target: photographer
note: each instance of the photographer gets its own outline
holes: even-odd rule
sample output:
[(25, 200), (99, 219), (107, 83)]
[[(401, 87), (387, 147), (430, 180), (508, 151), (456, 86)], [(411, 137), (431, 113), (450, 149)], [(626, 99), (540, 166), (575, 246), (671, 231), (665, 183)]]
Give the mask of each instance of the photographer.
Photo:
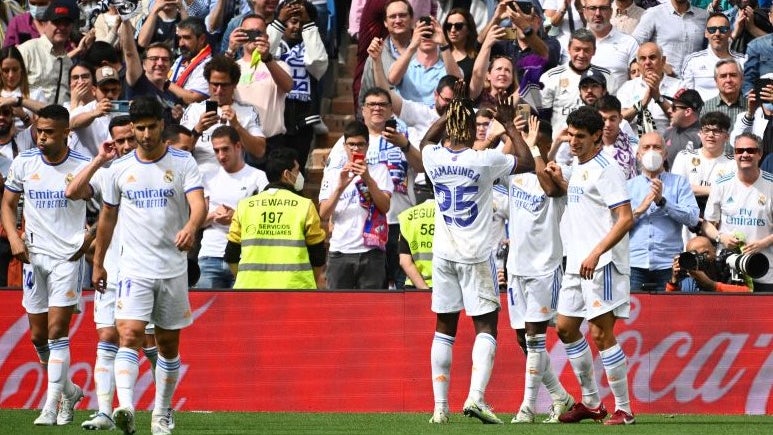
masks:
[(720, 282), (720, 273), (716, 259), (716, 250), (710, 239), (704, 236), (697, 236), (689, 241), (686, 246), (686, 250), (691, 253), (696, 254), (705, 258), (704, 267), (700, 267), (693, 270), (683, 270), (680, 265), (680, 254), (674, 257), (672, 269), (672, 276), (669, 282), (666, 283), (665, 289), (668, 293), (677, 291), (688, 292), (710, 291), (717, 292), (748, 292), (752, 291), (746, 285), (737, 285)]

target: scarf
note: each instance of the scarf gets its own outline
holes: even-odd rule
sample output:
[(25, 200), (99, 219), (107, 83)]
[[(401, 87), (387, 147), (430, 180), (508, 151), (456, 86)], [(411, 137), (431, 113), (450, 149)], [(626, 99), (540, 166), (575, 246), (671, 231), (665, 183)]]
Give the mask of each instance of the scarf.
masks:
[[(211, 55), (211, 47), (209, 44), (203, 49), (193, 58), (185, 69), (175, 82), (176, 85), (183, 87), (189, 77), (196, 68), (200, 64), (205, 60)], [(172, 72), (170, 69), (170, 79)]]
[(368, 211), (368, 215), (365, 222), (363, 230), (363, 239), (365, 246), (377, 248), (382, 251), (386, 251), (386, 245), (388, 238), (388, 227), (386, 215), (379, 210), (375, 205), (364, 181), (360, 179), (354, 182), (359, 195), (359, 205)]
[(286, 96), (287, 99), (297, 100), (306, 102), (311, 100), (311, 93), (312, 89), (311, 76), (304, 64), (305, 50), (305, 43), (301, 42), (291, 47), (285, 41), (281, 41), (282, 53), (279, 58), (289, 66), (290, 74), (293, 79), (293, 88)]

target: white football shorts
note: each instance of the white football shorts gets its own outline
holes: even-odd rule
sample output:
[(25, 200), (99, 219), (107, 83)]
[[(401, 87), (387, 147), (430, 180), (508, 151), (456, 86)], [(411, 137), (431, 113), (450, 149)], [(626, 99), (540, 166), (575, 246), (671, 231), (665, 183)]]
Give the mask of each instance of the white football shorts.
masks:
[(433, 268), (432, 311), (436, 313), (451, 313), (460, 312), (463, 308), (468, 316), (477, 316), (490, 313), (500, 308), (495, 262), (492, 255), (488, 260), (473, 264), (459, 263), (436, 257), (433, 258)]
[(564, 275), (558, 302), (558, 313), (565, 316), (593, 319), (610, 311), (618, 318), (628, 318), (630, 313), (630, 274), (622, 274), (612, 262), (596, 269), (592, 280), (581, 279), (579, 274), (568, 273)]
[(153, 323), (161, 328), (171, 330), (181, 329), (192, 324), (193, 320), (188, 295), (187, 272), (176, 277), (159, 279), (126, 276), (122, 276), (118, 284), (115, 316), (116, 320), (139, 320)]

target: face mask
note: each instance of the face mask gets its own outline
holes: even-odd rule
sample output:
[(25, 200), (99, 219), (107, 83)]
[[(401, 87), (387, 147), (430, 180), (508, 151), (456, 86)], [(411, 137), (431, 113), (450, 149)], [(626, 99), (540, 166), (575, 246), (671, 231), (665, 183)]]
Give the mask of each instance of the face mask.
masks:
[(27, 6), (29, 6), (29, 10), (32, 17), (37, 20), (41, 20), (47, 8), (47, 6), (32, 5), (31, 4)]
[(663, 157), (661, 153), (656, 151), (651, 150), (644, 153), (641, 160), (642, 167), (648, 171), (653, 172), (657, 171), (662, 167), (663, 161)]
[(303, 174), (299, 172), (297, 177), (294, 183), (294, 188), (297, 192), (301, 192), (303, 190), (304, 184), (304, 179)]

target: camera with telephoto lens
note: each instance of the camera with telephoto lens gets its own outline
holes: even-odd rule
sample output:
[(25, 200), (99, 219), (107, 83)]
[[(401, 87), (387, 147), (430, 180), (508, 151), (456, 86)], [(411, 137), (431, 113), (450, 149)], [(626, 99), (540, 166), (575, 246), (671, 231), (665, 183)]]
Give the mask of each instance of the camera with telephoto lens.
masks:
[(758, 279), (766, 275), (769, 269), (769, 262), (767, 258), (763, 253), (745, 254), (741, 253), (739, 249), (722, 249), (717, 255), (717, 268), (720, 272), (723, 282), (736, 283), (745, 283), (743, 275), (753, 279)]
[(687, 251), (679, 254), (678, 261), (679, 267), (688, 271), (693, 271), (697, 270), (704, 271), (710, 263), (710, 261), (707, 254), (703, 253), (699, 253), (695, 251)]

